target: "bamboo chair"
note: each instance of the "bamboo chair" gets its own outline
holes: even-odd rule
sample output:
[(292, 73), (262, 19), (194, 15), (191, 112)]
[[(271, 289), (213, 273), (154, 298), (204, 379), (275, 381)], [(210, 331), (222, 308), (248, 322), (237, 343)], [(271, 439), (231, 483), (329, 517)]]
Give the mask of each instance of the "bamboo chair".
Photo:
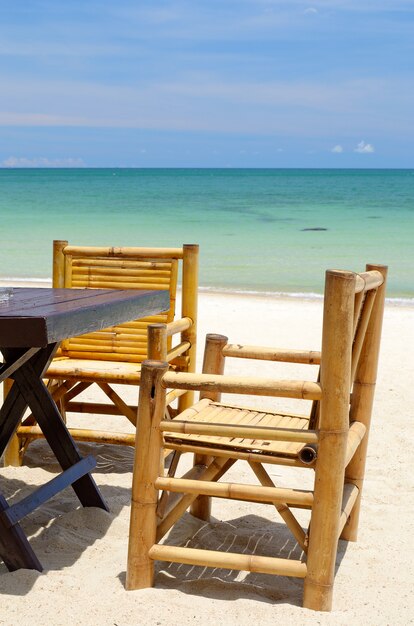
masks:
[[(227, 343), (227, 338), (220, 335), (207, 335), (202, 375), (170, 372), (166, 363), (148, 361), (143, 363), (135, 456), (126, 587), (131, 590), (153, 586), (155, 560), (304, 578), (303, 606), (316, 610), (331, 611), (334, 576), (338, 539), (356, 540), (358, 520), (377, 367), (384, 302), (386, 267), (369, 265), (363, 274), (333, 270), (326, 272), (322, 346), (321, 352), (260, 348)], [(166, 545), (159, 542), (190, 506), (194, 515), (208, 522), (211, 496), (272, 504), (286, 523), (303, 552), (299, 560), (240, 554)], [(274, 380), (223, 375), (225, 356), (320, 365), (320, 376), (317, 382), (298, 380)], [(219, 401), (223, 392), (313, 400), (311, 415), (295, 416), (280, 411), (252, 410)], [(263, 463), (311, 469), (314, 473), (313, 490), (276, 487)], [(163, 419), (167, 389), (200, 390), (200, 400), (170, 421)], [(194, 452), (194, 466), (181, 479), (174, 476), (176, 461), (168, 471), (160, 470), (160, 447), (174, 450), (177, 455), (187, 452)], [(260, 484), (252, 485), (217, 482), (237, 460), (246, 460)], [(290, 509), (309, 509), (309, 527), (303, 528)]]
[[(148, 357), (165, 359), (173, 371), (194, 372), (196, 351), (198, 268), (198, 245), (185, 245), (181, 248), (114, 248), (74, 246), (65, 241), (54, 241), (53, 252), (53, 287), (170, 290), (170, 309), (159, 315), (138, 320), (63, 341), (58, 354), (45, 374), (63, 416), (68, 412), (108, 415), (124, 415), (135, 426), (138, 407), (126, 403), (119, 393), (113, 388), (113, 384), (139, 386), (142, 361)], [(24, 420), (6, 454), (6, 464), (18, 465), (22, 463), (24, 452), (31, 441), (44, 435), (30, 415)], [(105, 430), (75, 429), (69, 428), (73, 438), (79, 441), (135, 445), (135, 435)], [(96, 403), (81, 401), (76, 397), (93, 384), (98, 385), (111, 403)], [(168, 404), (178, 397), (179, 411), (192, 403), (191, 393), (173, 391), (169, 396)], [(180, 270), (182, 280), (181, 319), (175, 319), (177, 282)], [(147, 339), (147, 327), (153, 325), (150, 345)], [(180, 339), (178, 345), (171, 345), (174, 334)], [(171, 417), (174, 412), (170, 405), (169, 410)]]

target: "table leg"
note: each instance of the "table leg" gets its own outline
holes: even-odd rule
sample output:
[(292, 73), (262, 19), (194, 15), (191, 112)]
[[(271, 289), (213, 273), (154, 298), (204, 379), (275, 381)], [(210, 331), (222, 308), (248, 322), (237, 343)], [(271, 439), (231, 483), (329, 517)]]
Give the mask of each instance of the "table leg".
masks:
[[(12, 395), (14, 387), (16, 387), (13, 405), (19, 404), (19, 414), (13, 416), (13, 421), (17, 424), (21, 418), (25, 408), (28, 404), (63, 470), (65, 470), (81, 460), (81, 456), (71, 436), (62, 419), (55, 403), (42, 379), (42, 375), (53, 356), (56, 348), (53, 344), (40, 351), (44, 354), (43, 359), (35, 357), (21, 366), (13, 375), (15, 383), (6, 400)], [(91, 475), (87, 473), (71, 485), (83, 506), (94, 506), (108, 510), (107, 506), (98, 489), (94, 480)], [(11, 355), (12, 349), (3, 351)], [(24, 401), (24, 408), (22, 413), (20, 410)]]
[[(3, 453), (10, 439), (14, 433), (27, 408), (27, 403), (15, 384), (8, 394), (0, 410), (0, 455)], [(47, 367), (57, 348), (53, 348), (51, 354), (47, 350), (42, 350), (36, 353), (30, 360), (36, 370), (42, 375)], [(19, 357), (24, 351), (2, 349), (6, 360), (12, 361)]]
[(4, 497), (0, 493), (0, 557), (4, 562), (9, 571), (14, 571), (21, 568), (35, 569), (42, 572), (42, 567), (40, 562), (36, 556), (19, 524), (9, 525), (6, 517), (1, 514), (9, 508)]

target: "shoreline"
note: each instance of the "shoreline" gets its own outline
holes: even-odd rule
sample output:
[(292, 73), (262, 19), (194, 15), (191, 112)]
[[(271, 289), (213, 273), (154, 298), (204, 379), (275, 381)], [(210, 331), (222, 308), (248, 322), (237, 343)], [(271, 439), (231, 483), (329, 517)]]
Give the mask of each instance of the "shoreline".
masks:
[[(322, 302), (324, 295), (312, 292), (278, 292), (242, 290), (233, 290), (230, 288), (207, 287), (199, 286), (199, 296), (222, 296), (228, 298), (256, 298), (260, 300), (272, 300), (292, 302), (304, 301), (307, 302)], [(12, 278), (0, 278), (0, 287), (30, 287), (39, 288), (52, 286), (52, 278), (22, 278), (14, 277)], [(389, 306), (407, 309), (414, 308), (414, 297), (403, 297), (393, 296), (386, 298), (386, 305)], [(178, 290), (181, 290), (179, 285)]]

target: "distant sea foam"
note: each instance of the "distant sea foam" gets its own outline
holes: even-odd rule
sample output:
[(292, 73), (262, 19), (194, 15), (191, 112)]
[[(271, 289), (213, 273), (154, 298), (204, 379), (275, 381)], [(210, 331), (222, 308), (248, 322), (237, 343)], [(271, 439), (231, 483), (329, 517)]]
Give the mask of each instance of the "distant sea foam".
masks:
[[(323, 295), (318, 293), (306, 292), (291, 292), (269, 291), (260, 291), (233, 289), (216, 287), (207, 287), (199, 286), (200, 293), (207, 293), (223, 295), (249, 296), (263, 298), (294, 299), (313, 301), (323, 301)], [(47, 285), (51, 285), (51, 278), (39, 278), (5, 277), (0, 279), (0, 283), (5, 283), (9, 282), (17, 285), (29, 283)], [(414, 298), (392, 298), (386, 298), (386, 304), (393, 306), (414, 307)]]

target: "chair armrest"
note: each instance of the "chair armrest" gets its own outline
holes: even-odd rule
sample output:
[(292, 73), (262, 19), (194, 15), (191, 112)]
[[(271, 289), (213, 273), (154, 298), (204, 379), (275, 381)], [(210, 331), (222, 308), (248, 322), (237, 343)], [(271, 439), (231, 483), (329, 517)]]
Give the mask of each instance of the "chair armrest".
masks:
[(185, 340), (167, 351), (167, 338), (179, 333), (184, 332), (192, 327), (194, 323), (190, 317), (185, 317), (166, 324), (148, 324), (148, 345), (149, 347), (148, 354), (160, 359), (160, 354), (168, 363), (180, 357), (191, 347), (191, 342)]
[(167, 388), (182, 389), (195, 391), (232, 393), (236, 394), (257, 395), (276, 397), (286, 397), (310, 400), (320, 400), (322, 396), (322, 389), (320, 384), (316, 382), (299, 380), (279, 380), (255, 377), (245, 377), (210, 374), (177, 373), (168, 371), (162, 378), (162, 385)]
[(226, 344), (223, 349), (223, 356), (240, 358), (264, 360), (305, 364), (320, 364), (321, 358), (321, 351), (306, 351), (290, 349), (283, 349), (255, 346), (236, 344)]
[(193, 320), (188, 317), (183, 317), (185, 318), (178, 319), (166, 324), (166, 328), (167, 336), (171, 336), (178, 333), (189, 329), (193, 324)]
[(184, 341), (175, 346), (168, 351), (166, 360), (170, 363), (170, 362), (184, 354), (191, 347), (191, 343), (187, 341)]

